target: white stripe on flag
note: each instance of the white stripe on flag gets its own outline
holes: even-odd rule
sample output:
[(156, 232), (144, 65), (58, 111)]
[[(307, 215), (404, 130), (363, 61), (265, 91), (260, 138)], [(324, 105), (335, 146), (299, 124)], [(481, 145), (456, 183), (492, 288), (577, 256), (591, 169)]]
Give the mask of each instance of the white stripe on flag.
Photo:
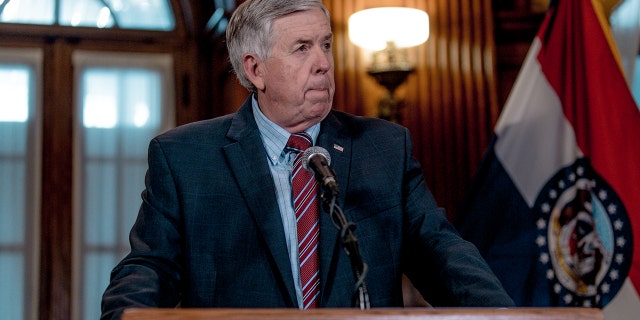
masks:
[(640, 314), (640, 298), (637, 293), (632, 282), (627, 278), (623, 286), (613, 300), (608, 304), (607, 304), (603, 310), (606, 320), (624, 320), (637, 319)]
[[(495, 129), (498, 138), (494, 151), (529, 206), (532, 208), (540, 191), (546, 182), (560, 169), (574, 162), (577, 158), (582, 157), (582, 152), (576, 147), (574, 129), (564, 116), (560, 101), (542, 72), (537, 57), (541, 45), (539, 39), (535, 38), (533, 42), (520, 72)], [(518, 107), (514, 104), (526, 104)]]

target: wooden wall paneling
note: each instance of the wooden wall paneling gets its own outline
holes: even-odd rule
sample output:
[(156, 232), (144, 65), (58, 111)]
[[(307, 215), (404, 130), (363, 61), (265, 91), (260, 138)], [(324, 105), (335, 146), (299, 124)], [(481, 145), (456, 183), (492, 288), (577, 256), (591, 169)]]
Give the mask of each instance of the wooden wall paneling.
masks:
[(480, 127), (481, 132), (487, 132), (488, 134), (480, 146), (482, 148), (477, 150), (479, 156), (484, 156), (485, 148), (481, 146), (490, 144), (493, 134), (493, 129), (497, 121), (502, 108), (499, 96), (497, 76), (498, 57), (495, 42), (495, 27), (493, 10), (491, 10), (491, 1), (484, 1), (484, 18), (486, 28), (483, 33), (484, 39), (482, 65), (484, 70), (483, 74), (487, 77), (486, 84), (491, 87), (483, 91), (488, 93), (489, 109), (482, 123), (485, 128)]
[(411, 6), (426, 11), (430, 17), (430, 36), (426, 43), (415, 48), (409, 49), (409, 58), (416, 64), (416, 72), (410, 76), (405, 87), (405, 104), (403, 112), (404, 116), (403, 124), (411, 130), (414, 143), (414, 154), (420, 159), (425, 171), (430, 172), (429, 168), (433, 168), (434, 163), (429, 155), (434, 154), (433, 145), (426, 142), (426, 138), (435, 136), (435, 127), (429, 119), (433, 119), (434, 115), (434, 111), (433, 104), (428, 102), (435, 98), (434, 94), (439, 83), (436, 79), (437, 74), (431, 70), (436, 70), (436, 65), (434, 57), (436, 56), (436, 46), (432, 45), (433, 42), (437, 42), (438, 36), (434, 34), (434, 22), (433, 15), (435, 10), (433, 1), (413, 1)]
[(494, 63), (493, 34), (491, 14), (491, 1), (476, 1), (471, 4), (476, 17), (471, 36), (476, 44), (470, 49), (471, 63), (471, 69), (474, 85), (474, 99), (469, 101), (469, 117), (466, 123), (467, 128), (466, 132), (469, 139), (467, 147), (470, 161), (467, 173), (467, 183), (475, 173), (482, 156), (488, 147), (494, 118), (491, 114), (496, 111), (496, 91), (492, 76), (495, 71)]
[(506, 1), (499, 1), (495, 3), (492, 9), (496, 52), (496, 77), (499, 106), (502, 107), (506, 101), (532, 41), (544, 17), (548, 1), (540, 0), (535, 0), (531, 6), (530, 1), (522, 1), (512, 4)]
[[(451, 76), (452, 96), (451, 104), (442, 107), (450, 111), (449, 116), (446, 120), (449, 129), (443, 137), (443, 142), (447, 149), (444, 151), (448, 156), (446, 165), (449, 173), (447, 180), (451, 181), (446, 192), (446, 203), (451, 206), (449, 203), (455, 203), (462, 184), (460, 172), (464, 169), (464, 162), (469, 160), (463, 157), (466, 152), (465, 145), (465, 137), (464, 132), (465, 128), (461, 125), (466, 115), (466, 97), (469, 96), (469, 87), (466, 86), (469, 75), (468, 71), (465, 67), (463, 58), (467, 48), (472, 45), (469, 39), (465, 39), (461, 23), (467, 22), (473, 23), (471, 16), (465, 16), (465, 6), (456, 1), (451, 1), (449, 10), (450, 42), (451, 50), (448, 62)], [(451, 209), (449, 209), (449, 215), (453, 214)]]
[[(474, 74), (479, 85), (477, 91), (479, 100), (484, 102), (484, 108), (472, 108), (476, 121), (469, 121), (472, 128), (469, 133), (472, 139), (470, 147), (471, 157), (477, 162), (479, 162), (486, 150), (490, 142), (494, 126), (500, 111), (495, 79), (496, 67), (496, 54), (493, 27), (493, 17), (491, 9), (492, 4), (491, 1), (479, 1), (473, 3), (479, 13), (481, 23), (478, 28), (474, 28), (474, 37), (480, 44), (472, 50)], [(478, 166), (471, 166), (471, 172), (475, 172)]]
[(454, 133), (451, 128), (449, 120), (454, 104), (451, 63), (452, 39), (450, 23), (451, 5), (453, 1), (436, 1), (435, 9), (431, 15), (433, 31), (433, 41), (427, 44), (435, 47), (435, 54), (434, 58), (435, 68), (431, 68), (427, 71), (435, 76), (431, 95), (424, 104), (431, 105), (433, 112), (432, 118), (418, 119), (423, 123), (427, 123), (434, 127), (433, 135), (423, 137), (422, 146), (433, 145), (432, 152), (426, 155), (422, 154), (419, 161), (427, 157), (432, 158), (432, 166), (425, 171), (425, 178), (439, 204), (447, 209), (448, 214), (452, 214), (451, 199), (450, 195), (453, 190), (455, 177), (450, 173), (453, 169), (451, 148), (455, 146), (449, 142)]
[[(469, 37), (469, 28), (474, 27), (475, 21), (469, 10), (469, 2), (463, 4), (458, 1), (450, 1), (450, 13), (451, 42), (452, 50), (449, 61), (452, 80), (452, 94), (453, 98), (450, 116), (447, 121), (451, 128), (444, 137), (444, 143), (449, 148), (446, 152), (450, 157), (446, 166), (450, 173), (448, 180), (452, 181), (447, 192), (447, 203), (451, 203), (452, 208), (456, 204), (465, 187), (465, 179), (468, 160), (467, 138), (465, 120), (468, 116), (468, 110), (470, 106), (469, 99), (473, 99), (472, 92), (474, 85), (470, 70), (469, 49), (475, 45)], [(453, 211), (449, 208), (449, 214), (454, 215)]]
[[(423, 126), (421, 134), (429, 136), (419, 140), (425, 154), (421, 154), (419, 158), (425, 167), (425, 176), (437, 200), (448, 210), (450, 219), (455, 215), (455, 210), (464, 195), (481, 157), (488, 145), (496, 112), (494, 87), (492, 74), (494, 65), (490, 2), (483, 0), (439, 2), (427, 8), (432, 20), (432, 37), (427, 41), (426, 73), (430, 83), (429, 95), (418, 103), (419, 107), (431, 109), (431, 114), (417, 120), (431, 125), (436, 129), (426, 133)], [(405, 123), (411, 129), (420, 128), (420, 123)], [(431, 143), (436, 147), (428, 147)]]
[(352, 13), (367, 8), (383, 6), (407, 6), (425, 10), (430, 16), (431, 32), (429, 40), (423, 45), (409, 49), (410, 58), (416, 63), (416, 70), (398, 90), (397, 95), (405, 100), (402, 124), (410, 129), (415, 143), (414, 153), (423, 166), (426, 180), (440, 205), (446, 208), (451, 219), (455, 214), (455, 209), (462, 199), (481, 157), (488, 145), (493, 125), (497, 116), (495, 86), (493, 82), (494, 59), (491, 0), (432, 0), (428, 1), (412, 0), (356, 0), (352, 1), (324, 0), (332, 15), (332, 24), (335, 36), (336, 109), (362, 115), (375, 116), (378, 102), (386, 92), (366, 72), (369, 61), (366, 53), (349, 42), (347, 20)]
[[(440, 132), (441, 121), (437, 120), (440, 114), (442, 102), (442, 85), (440, 69), (441, 65), (439, 61), (440, 52), (439, 43), (444, 39), (440, 35), (440, 29), (438, 25), (441, 4), (436, 1), (429, 1), (427, 4), (427, 11), (430, 17), (430, 37), (425, 45), (421, 46), (426, 54), (422, 60), (424, 64), (419, 64), (417, 75), (419, 79), (423, 79), (426, 84), (427, 88), (421, 99), (416, 100), (416, 105), (420, 106), (419, 110), (424, 110), (421, 117), (414, 118), (407, 125), (414, 133), (414, 138), (416, 145), (416, 150), (413, 152), (422, 164), (425, 172), (425, 177), (429, 186), (433, 188), (434, 182), (438, 180), (433, 173), (437, 172), (438, 156), (442, 151), (438, 144), (431, 140), (434, 137), (439, 136)], [(439, 197), (437, 201), (442, 201)]]
[(464, 88), (464, 95), (461, 107), (461, 115), (457, 120), (456, 130), (460, 136), (458, 142), (459, 151), (458, 156), (459, 179), (461, 183), (457, 190), (456, 199), (460, 199), (465, 191), (467, 178), (471, 175), (469, 162), (472, 160), (472, 144), (475, 136), (470, 133), (475, 126), (475, 122), (477, 119), (475, 111), (483, 107), (484, 102), (479, 92), (482, 88), (483, 78), (477, 77), (478, 71), (475, 64), (475, 55), (481, 54), (477, 48), (481, 45), (474, 33), (474, 30), (482, 30), (481, 11), (479, 11), (477, 4), (481, 1), (472, 1), (465, 5), (461, 5), (461, 14), (458, 18), (456, 25), (461, 26), (460, 34), (462, 46), (460, 61), (462, 77), (461, 84)]
[(349, 18), (349, 14), (354, 6), (353, 1), (335, 1), (325, 0), (324, 2), (331, 15), (331, 27), (333, 31), (333, 47), (336, 91), (334, 97), (334, 108), (340, 110), (351, 112), (359, 109), (356, 85), (357, 79), (354, 72), (357, 68), (358, 59), (352, 51), (353, 49), (349, 44), (349, 37), (347, 33), (347, 22)]

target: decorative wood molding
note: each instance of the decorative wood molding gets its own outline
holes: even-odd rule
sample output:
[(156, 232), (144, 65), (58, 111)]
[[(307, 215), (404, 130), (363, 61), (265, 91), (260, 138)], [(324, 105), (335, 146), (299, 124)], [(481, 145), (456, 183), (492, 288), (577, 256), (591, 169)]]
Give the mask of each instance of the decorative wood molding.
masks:
[(266, 320), (295, 320), (300, 319), (331, 320), (349, 319), (390, 320), (457, 320), (461, 319), (470, 320), (600, 320), (604, 319), (601, 309), (587, 308), (521, 308), (507, 309), (485, 308), (431, 309), (427, 308), (413, 309), (387, 309), (382, 308), (369, 310), (347, 309), (316, 309), (308, 310), (286, 309), (136, 309), (126, 310), (121, 320), (145, 320), (149, 319), (162, 320), (212, 320), (216, 319), (241, 320), (257, 319)]

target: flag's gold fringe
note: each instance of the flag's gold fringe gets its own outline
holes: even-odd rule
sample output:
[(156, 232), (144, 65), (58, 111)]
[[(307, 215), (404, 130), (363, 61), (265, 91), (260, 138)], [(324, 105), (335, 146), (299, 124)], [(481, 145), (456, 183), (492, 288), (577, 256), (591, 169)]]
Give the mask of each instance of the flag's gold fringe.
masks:
[(604, 1), (607, 5), (606, 9), (607, 11), (605, 14), (605, 9), (603, 5), (603, 0), (591, 0), (596, 16), (598, 19), (606, 39), (608, 43), (612, 53), (620, 70), (624, 75), (624, 70), (622, 66), (621, 57), (617, 46), (613, 37), (608, 19), (608, 17), (611, 12), (612, 8), (616, 5), (618, 1)]
[(615, 7), (621, 2), (623, 2), (620, 0), (599, 0), (602, 6), (604, 14), (608, 17), (610, 17), (611, 13), (613, 12)]

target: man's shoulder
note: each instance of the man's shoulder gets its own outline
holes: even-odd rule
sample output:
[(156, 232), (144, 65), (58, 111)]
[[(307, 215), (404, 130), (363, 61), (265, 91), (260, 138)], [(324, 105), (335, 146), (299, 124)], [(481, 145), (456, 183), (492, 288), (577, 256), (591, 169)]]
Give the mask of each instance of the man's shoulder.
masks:
[(170, 129), (158, 135), (155, 139), (161, 141), (179, 141), (186, 142), (193, 141), (213, 141), (217, 138), (224, 137), (229, 129), (232, 117), (232, 114), (210, 119), (196, 121), (180, 125)]
[(408, 129), (398, 124), (378, 118), (354, 115), (343, 111), (336, 110), (332, 110), (331, 115), (335, 117), (340, 126), (344, 129), (349, 130), (351, 135), (364, 134), (362, 133), (377, 135), (392, 135), (399, 134), (404, 135)]

